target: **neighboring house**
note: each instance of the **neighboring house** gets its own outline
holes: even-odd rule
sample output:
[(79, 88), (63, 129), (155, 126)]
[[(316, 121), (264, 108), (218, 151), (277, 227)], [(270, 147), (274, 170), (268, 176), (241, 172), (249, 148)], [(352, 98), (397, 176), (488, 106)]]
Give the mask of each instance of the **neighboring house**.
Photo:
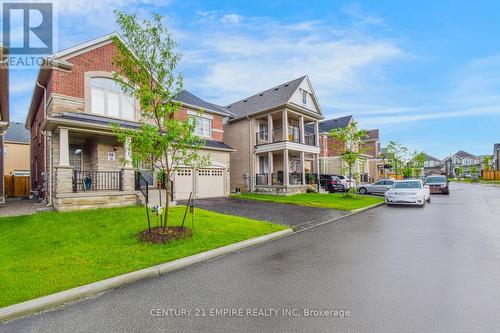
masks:
[(306, 191), (306, 173), (317, 173), (319, 160), (318, 120), (323, 119), (323, 114), (311, 83), (307, 75), (264, 91), (227, 106), (234, 115), (230, 117), (224, 128), (225, 132), (224, 142), (237, 150), (231, 154), (231, 190), (251, 191), (278, 194), (288, 194)]
[(445, 165), (445, 172), (447, 176), (452, 177), (458, 176), (456, 172), (457, 168), (462, 167), (463, 171), (462, 176), (469, 177), (471, 176), (471, 167), (475, 166), (480, 170), (481, 166), (481, 162), (479, 157), (464, 151), (458, 151), (458, 152), (444, 159), (443, 161)]
[(494, 143), (493, 156), (493, 165), (495, 170), (500, 171), (500, 143), (496, 143), (495, 145)]
[(8, 71), (7, 62), (4, 60), (7, 54), (7, 50), (0, 42), (0, 204), (5, 203), (4, 192), (4, 146), (3, 139), (4, 135), (9, 123), (9, 96)]
[(423, 171), (425, 175), (440, 174), (442, 174), (443, 170), (443, 162), (439, 159), (424, 153), (422, 153), (425, 158), (424, 163), (424, 169)]
[(368, 181), (371, 182), (376, 181), (384, 177), (384, 168), (385, 160), (381, 158), (380, 159), (381, 153), (380, 133), (379, 129), (375, 129), (367, 131), (367, 135), (362, 144), (361, 147), (363, 153), (368, 156), (368, 163), (369, 167), (368, 172), (369, 177)]
[[(320, 153), (320, 173), (327, 174), (347, 175), (347, 165), (343, 160), (341, 155), (345, 149), (344, 144), (331, 137), (329, 134), (331, 130), (336, 129), (344, 128), (354, 121), (352, 115), (343, 117), (321, 121), (319, 125), (320, 141), (321, 152)], [(369, 180), (369, 160), (372, 156), (362, 152), (357, 164), (352, 171), (355, 174), (360, 176), (361, 180), (365, 182)], [(375, 136), (379, 134), (374, 132), (373, 135), (373, 140), (366, 143), (368, 147), (372, 146), (378, 140)]]
[(4, 136), (4, 175), (23, 176), (30, 176), (30, 133), (24, 126), (24, 124), (16, 122), (10, 122), (9, 127)]
[[(32, 189), (47, 198), (47, 202), (57, 210), (66, 210), (135, 204), (138, 200), (135, 182), (135, 173), (128, 147), (119, 143), (110, 125), (117, 122), (121, 127), (134, 128), (141, 126), (140, 112), (134, 99), (123, 93), (119, 85), (113, 80), (115, 47), (112, 41), (113, 36), (121, 37), (114, 33), (73, 47), (53, 55), (50, 67), (40, 69), (25, 126), (31, 131), (31, 173)], [(182, 168), (175, 174), (174, 187), (174, 199), (186, 199), (192, 191), (198, 197), (223, 196), (229, 194), (229, 154), (232, 149), (223, 143), (223, 118), (231, 115), (223, 108), (206, 102), (185, 91), (177, 97), (182, 106), (180, 118), (198, 117), (196, 132), (206, 139), (206, 146), (201, 153), (210, 156), (211, 164), (202, 169)], [(198, 115), (199, 109), (204, 109), (203, 115)]]

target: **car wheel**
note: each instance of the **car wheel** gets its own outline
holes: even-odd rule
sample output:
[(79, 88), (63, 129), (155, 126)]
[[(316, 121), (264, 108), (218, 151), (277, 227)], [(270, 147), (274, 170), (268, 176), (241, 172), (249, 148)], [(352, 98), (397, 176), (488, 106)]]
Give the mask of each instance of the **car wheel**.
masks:
[(429, 196), (428, 200), (427, 198), (427, 203), (430, 203), (431, 201), (431, 197)]
[(346, 190), (344, 185), (340, 185), (340, 192), (345, 192)]
[(368, 192), (366, 188), (362, 187), (359, 189), (359, 193), (362, 194), (367, 194)]

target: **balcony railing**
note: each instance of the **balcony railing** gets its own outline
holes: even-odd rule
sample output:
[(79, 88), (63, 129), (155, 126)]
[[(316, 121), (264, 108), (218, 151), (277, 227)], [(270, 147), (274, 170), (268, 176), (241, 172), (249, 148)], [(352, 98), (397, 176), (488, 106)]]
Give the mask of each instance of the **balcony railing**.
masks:
[(82, 171), (74, 170), (73, 175), (73, 192), (98, 191), (123, 191), (123, 171)]
[(268, 173), (258, 173), (255, 178), (255, 182), (257, 186), (267, 186), (268, 184)]
[[(282, 127), (275, 128), (271, 131), (266, 130), (262, 131), (256, 133), (256, 145), (268, 144), (269, 143), (286, 141), (300, 143), (301, 141), (301, 135), (300, 128), (297, 126), (288, 125), (288, 134), (286, 138)], [(315, 137), (315, 133), (304, 133), (304, 140), (303, 144), (314, 146), (316, 145)]]
[(290, 173), (289, 176), (289, 185), (301, 185), (303, 184), (302, 179), (302, 173)]

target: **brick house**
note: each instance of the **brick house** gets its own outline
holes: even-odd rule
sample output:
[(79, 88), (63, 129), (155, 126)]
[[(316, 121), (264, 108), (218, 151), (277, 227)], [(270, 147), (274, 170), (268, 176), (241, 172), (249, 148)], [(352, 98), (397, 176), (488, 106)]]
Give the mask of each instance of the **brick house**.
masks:
[(7, 50), (0, 42), (0, 204), (5, 203), (4, 192), (4, 144), (3, 139), (4, 135), (9, 123), (9, 97), (8, 70), (7, 63), (3, 61), (7, 54)]
[[(320, 146), (320, 172), (325, 174), (346, 175), (347, 164), (343, 160), (341, 155), (345, 150), (344, 144), (331, 137), (329, 134), (331, 130), (348, 127), (354, 120), (352, 115), (326, 120), (319, 122)], [(367, 153), (362, 153), (357, 163), (354, 168), (353, 173), (359, 175), (360, 180), (365, 182), (369, 180), (370, 176), (370, 166), (369, 161), (372, 156)], [(362, 144), (369, 148), (373, 145), (375, 145), (375, 150), (379, 150), (378, 139), (378, 130), (374, 131), (373, 138)], [(372, 152), (373, 154), (377, 152)]]
[(231, 189), (236, 190), (285, 195), (306, 191), (306, 173), (318, 173), (319, 150), (318, 122), (324, 117), (310, 80), (306, 75), (294, 80), (284, 83), (226, 106), (233, 114), (228, 120), (225, 126), (225, 142), (237, 150), (231, 155)]
[[(58, 210), (63, 210), (130, 205), (137, 203), (138, 199), (135, 183), (135, 172), (127, 146), (119, 143), (110, 125), (117, 122), (121, 127), (137, 128), (142, 125), (136, 101), (122, 92), (118, 84), (113, 80), (112, 75), (116, 70), (112, 62), (116, 50), (111, 38), (120, 35), (113, 33), (76, 46), (53, 55), (50, 65), (40, 69), (25, 126), (31, 131), (31, 173), (32, 189), (46, 198), (48, 203)], [(209, 155), (211, 164), (203, 169), (181, 168), (174, 178), (174, 199), (185, 199), (191, 191), (198, 197), (223, 196), (229, 194), (229, 165), (231, 148), (223, 143), (223, 119), (231, 114), (223, 108), (204, 101), (184, 90), (177, 98), (182, 105), (180, 118), (196, 117), (197, 131), (207, 142), (202, 154)], [(204, 110), (203, 114), (199, 113), (200, 109)]]

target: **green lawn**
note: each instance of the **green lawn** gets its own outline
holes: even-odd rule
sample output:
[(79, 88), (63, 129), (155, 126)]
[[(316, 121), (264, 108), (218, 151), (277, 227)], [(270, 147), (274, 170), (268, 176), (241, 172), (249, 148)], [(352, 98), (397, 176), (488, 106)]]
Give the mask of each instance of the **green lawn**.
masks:
[[(118, 275), (191, 255), (251, 238), (281, 230), (287, 228), (280, 225), (233, 216), (224, 215), (199, 209), (196, 210), (192, 239), (176, 241), (166, 245), (141, 243), (136, 240), (135, 234), (147, 228), (144, 208), (136, 207), (104, 209), (62, 213), (50, 212), (29, 216), (0, 218), (0, 307), (6, 306)], [(184, 207), (171, 208), (171, 225), (180, 225), (184, 211)]]
[(354, 198), (345, 198), (343, 194), (337, 193), (326, 194), (314, 193), (305, 193), (286, 196), (267, 195), (252, 193), (243, 193), (238, 195), (234, 195), (236, 198), (283, 203), (322, 208), (329, 208), (343, 210), (354, 210), (385, 201), (382, 197), (355, 195)]

